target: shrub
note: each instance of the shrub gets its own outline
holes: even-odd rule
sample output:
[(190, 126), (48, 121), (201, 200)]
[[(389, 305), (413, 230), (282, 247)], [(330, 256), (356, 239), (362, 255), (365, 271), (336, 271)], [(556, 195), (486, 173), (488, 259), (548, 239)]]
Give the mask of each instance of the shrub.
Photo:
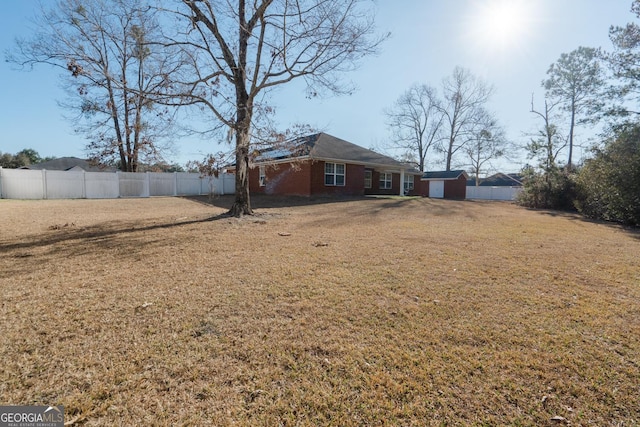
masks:
[(632, 226), (640, 226), (640, 124), (629, 125), (618, 131), (612, 140), (608, 142), (602, 150), (596, 150), (594, 158), (586, 162), (577, 179), (578, 189), (576, 206), (581, 213), (588, 217), (618, 222)]
[(532, 167), (523, 171), (524, 177), (524, 184), (523, 191), (517, 196), (517, 203), (523, 206), (535, 208), (566, 210), (575, 210), (574, 203), (574, 199), (576, 195), (576, 188), (575, 173), (555, 167), (545, 171), (537, 172)]

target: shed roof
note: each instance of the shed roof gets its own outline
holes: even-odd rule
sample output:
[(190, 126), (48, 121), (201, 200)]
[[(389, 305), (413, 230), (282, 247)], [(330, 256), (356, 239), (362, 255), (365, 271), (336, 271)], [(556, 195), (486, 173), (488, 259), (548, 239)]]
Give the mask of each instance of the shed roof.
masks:
[(426, 172), (422, 175), (421, 180), (429, 181), (434, 180), (455, 180), (462, 176), (463, 176), (468, 180), (468, 176), (464, 170), (454, 170), (450, 171), (434, 171)]

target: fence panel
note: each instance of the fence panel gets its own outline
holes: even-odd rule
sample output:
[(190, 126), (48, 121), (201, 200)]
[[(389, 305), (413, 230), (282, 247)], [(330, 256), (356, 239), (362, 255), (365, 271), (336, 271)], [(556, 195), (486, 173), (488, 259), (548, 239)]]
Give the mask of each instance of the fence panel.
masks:
[(148, 173), (149, 185), (149, 196), (172, 196), (176, 194), (176, 175), (173, 173)]
[(46, 194), (46, 198), (51, 199), (71, 199), (84, 198), (84, 171), (46, 171), (46, 170), (41, 172), (45, 173)]
[(466, 199), (491, 200), (512, 201), (516, 199), (518, 193), (522, 190), (521, 187), (493, 187), (469, 186), (468, 185)]
[(71, 198), (106, 198), (163, 196), (212, 194), (233, 194), (235, 190), (235, 176), (231, 174), (224, 174), (216, 178), (201, 178), (199, 174), (189, 173), (152, 173), (61, 171), (6, 169), (0, 168), (0, 198), (15, 199), (37, 199), (50, 198), (54, 199)]
[(119, 183), (118, 174), (114, 173), (100, 172), (85, 172), (85, 186), (86, 188), (85, 197), (90, 199), (111, 198), (118, 198), (120, 193), (119, 190)]
[(223, 176), (222, 174), (223, 186), (223, 194), (235, 194), (235, 175), (229, 174), (224, 174)]
[(146, 173), (124, 172), (117, 172), (119, 183), (119, 197), (149, 197), (149, 185), (148, 176)]
[(5, 169), (1, 169), (2, 177), (2, 197), (10, 199), (44, 199), (44, 192), (43, 171), (37, 170), (27, 170)]
[(190, 173), (182, 172), (177, 172), (176, 175), (177, 186), (176, 193), (178, 195), (198, 195), (202, 194), (201, 189), (201, 179), (199, 174)]
[(222, 194), (222, 192), (218, 182), (220, 178), (216, 178), (212, 176), (208, 176), (200, 178), (200, 194)]

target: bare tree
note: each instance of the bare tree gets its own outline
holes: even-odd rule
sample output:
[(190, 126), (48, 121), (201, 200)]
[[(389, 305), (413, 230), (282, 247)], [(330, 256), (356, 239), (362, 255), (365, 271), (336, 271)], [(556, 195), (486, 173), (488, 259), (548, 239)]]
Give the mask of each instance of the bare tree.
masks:
[(518, 203), (529, 207), (559, 209), (572, 209), (575, 189), (570, 168), (560, 168), (557, 161), (558, 155), (568, 146), (568, 138), (556, 124), (562, 118), (557, 113), (557, 108), (561, 106), (560, 101), (545, 99), (544, 104), (544, 110), (536, 110), (532, 95), (531, 112), (542, 121), (542, 125), (527, 145), (528, 157), (537, 159), (539, 163), (536, 167), (529, 166), (523, 169), (523, 191), (518, 194)]
[(504, 130), (495, 117), (487, 111), (479, 112), (479, 119), (473, 136), (464, 147), (464, 151), (467, 156), (470, 172), (475, 176), (476, 186), (478, 186), (481, 173), (486, 173), (487, 169), (491, 167), (491, 161), (503, 157), (507, 153), (508, 145)]
[(443, 116), (438, 108), (439, 102), (435, 88), (423, 84), (419, 85), (415, 84), (399, 97), (393, 106), (385, 111), (388, 120), (387, 124), (393, 134), (392, 148), (403, 150), (405, 154), (413, 158), (417, 155), (417, 166), (421, 172), (425, 170), (425, 162), (428, 151), (438, 142), (443, 121)]
[(7, 60), (27, 68), (39, 64), (49, 64), (63, 70), (70, 101), (60, 103), (77, 114), (72, 119), (78, 131), (87, 135), (89, 152), (99, 161), (115, 161), (123, 171), (136, 171), (141, 160), (152, 162), (162, 161), (162, 139), (171, 128), (173, 116), (167, 108), (156, 104), (151, 94), (167, 83), (167, 77), (180, 66), (177, 55), (149, 42), (160, 34), (156, 13), (142, 0), (60, 0), (51, 9), (43, 10), (36, 22), (38, 31), (32, 38), (17, 40), (16, 49), (7, 55)]
[(545, 98), (543, 111), (536, 110), (534, 106), (534, 101), (532, 96), (530, 112), (542, 120), (543, 124), (541, 128), (526, 147), (530, 158), (538, 158), (540, 162), (541, 167), (545, 173), (551, 171), (557, 167), (557, 158), (561, 151), (565, 149), (568, 144), (568, 140), (562, 136), (555, 122), (558, 118), (554, 116), (556, 107), (560, 106), (560, 101), (550, 101)]
[(601, 93), (604, 83), (603, 71), (599, 65), (597, 49), (585, 47), (580, 47), (568, 54), (563, 53), (557, 61), (549, 67), (547, 72), (548, 78), (541, 83), (547, 92), (547, 97), (557, 100), (562, 109), (569, 113), (570, 119), (568, 138), (568, 156), (567, 167), (572, 169), (575, 126), (592, 121), (595, 116), (594, 112), (600, 110), (603, 104)]
[[(353, 86), (343, 84), (343, 73), (355, 69), (360, 59), (375, 52), (383, 38), (374, 36), (374, 19), (367, 0), (241, 0), (218, 2), (211, 0), (181, 0), (182, 8), (174, 12), (180, 23), (178, 32), (170, 37), (173, 45), (182, 47), (191, 59), (191, 72), (171, 81), (171, 88), (178, 96), (173, 100), (177, 104), (195, 104), (209, 113), (214, 122), (229, 130), (228, 136), (235, 139), (236, 192), (235, 201), (229, 213), (236, 216), (252, 213), (249, 195), (248, 171), (252, 152), (252, 144), (269, 138), (259, 132), (258, 119), (273, 110), (267, 101), (270, 90), (296, 80), (307, 82), (307, 96), (315, 96), (323, 90), (338, 94), (352, 92)], [(276, 140), (282, 135), (272, 135)]]
[(464, 68), (456, 67), (451, 75), (443, 81), (442, 87), (443, 91), (443, 102), (439, 107), (444, 117), (445, 138), (442, 149), (446, 154), (446, 171), (451, 170), (452, 159), (466, 144), (474, 138), (474, 131), (482, 117), (484, 107), (493, 93), (493, 88)]

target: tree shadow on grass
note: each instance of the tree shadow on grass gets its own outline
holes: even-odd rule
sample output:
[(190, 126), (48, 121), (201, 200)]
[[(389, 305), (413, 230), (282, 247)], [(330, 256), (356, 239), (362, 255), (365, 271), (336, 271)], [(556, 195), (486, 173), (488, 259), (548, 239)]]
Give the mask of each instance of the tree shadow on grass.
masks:
[[(253, 194), (250, 196), (251, 206), (253, 210), (308, 206), (349, 202), (373, 200), (371, 198), (362, 196), (316, 196), (312, 197), (296, 196), (284, 196)], [(229, 210), (233, 204), (235, 199), (233, 195), (225, 195), (221, 196), (186, 196), (185, 199), (208, 206), (212, 206), (224, 209)]]
[[(170, 223), (156, 223), (140, 226), (138, 221), (125, 222), (119, 221), (108, 223), (103, 223), (91, 226), (79, 228), (72, 226), (63, 226), (58, 229), (52, 229), (51, 232), (41, 233), (32, 235), (22, 241), (6, 243), (0, 241), (0, 255), (16, 250), (27, 250), (41, 247), (45, 247), (76, 240), (80, 242), (89, 243), (103, 242), (111, 237), (122, 236), (149, 231), (187, 226), (188, 225), (210, 222), (232, 218), (226, 214), (221, 214), (210, 217), (180, 221), (174, 221)], [(121, 244), (127, 240), (117, 240)]]
[(618, 223), (595, 219), (587, 217), (577, 212), (542, 209), (527, 208), (528, 210), (553, 217), (566, 219), (573, 221), (605, 226), (611, 229), (624, 232), (635, 239), (640, 240), (640, 228), (628, 226)]
[[(167, 229), (228, 219), (233, 220), (233, 216), (223, 213), (213, 216), (189, 220), (165, 222), (167, 221), (143, 224), (139, 221), (117, 221), (102, 223), (84, 227), (76, 227), (72, 224), (52, 228), (47, 232), (30, 235), (18, 241), (0, 239), (0, 256), (5, 255), (12, 251), (26, 251), (37, 248), (47, 247), (74, 241), (79, 245), (95, 244), (107, 248), (126, 245), (134, 233), (143, 234), (148, 231)], [(264, 209), (294, 207), (355, 201), (370, 201), (374, 199), (365, 198), (321, 197), (315, 198), (258, 196), (253, 198), (254, 209), (258, 211), (255, 216), (245, 217), (250, 221), (259, 221), (264, 218), (259, 210)], [(184, 197), (184, 199), (197, 203), (227, 209), (233, 204), (234, 195), (210, 197), (206, 196), (194, 197)], [(392, 207), (402, 205), (405, 200), (399, 199), (385, 206)], [(30, 257), (25, 252), (12, 255), (16, 257)]]
[[(31, 234), (20, 239), (0, 239), (0, 257), (11, 260), (1, 276), (7, 277), (11, 274), (7, 269), (16, 268), (21, 259), (37, 258), (39, 262), (46, 262), (48, 257), (64, 255), (71, 257), (89, 254), (96, 250), (115, 250), (124, 256), (136, 256), (151, 246), (163, 246), (178, 243), (160, 235), (146, 232), (172, 229), (222, 220), (237, 221), (233, 217), (223, 214), (188, 220), (155, 220), (151, 218), (145, 221), (114, 221), (83, 227), (77, 227), (73, 224), (52, 228), (48, 231)], [(393, 197), (383, 198), (359, 197), (284, 197), (258, 196), (253, 198), (257, 215), (245, 217), (246, 222), (263, 222), (270, 214), (260, 210), (319, 205), (326, 205), (329, 213), (336, 213), (329, 219), (319, 219), (331, 227), (340, 216), (345, 216), (344, 220), (361, 217), (365, 220), (374, 219), (384, 212), (388, 212), (394, 209), (424, 209), (432, 215), (449, 215), (464, 208), (460, 201), (447, 203), (426, 198)], [(187, 197), (184, 199), (197, 203), (229, 209), (235, 198), (231, 195), (210, 198), (206, 196), (200, 197)], [(342, 205), (345, 202), (356, 202), (348, 206)]]
[[(251, 206), (253, 210), (287, 208), (321, 205), (332, 205), (353, 202), (358, 202), (362, 204), (362, 209), (369, 210), (375, 212), (381, 209), (394, 208), (405, 206), (414, 201), (419, 201), (435, 212), (447, 215), (453, 210), (458, 210), (462, 207), (461, 203), (474, 203), (474, 201), (466, 200), (455, 200), (431, 199), (427, 197), (413, 196), (379, 195), (355, 196), (344, 196), (332, 195), (307, 197), (303, 196), (282, 196), (257, 194), (251, 196)], [(203, 205), (221, 208), (226, 210), (230, 209), (234, 201), (234, 195), (225, 195), (223, 196), (187, 196), (183, 198)]]

